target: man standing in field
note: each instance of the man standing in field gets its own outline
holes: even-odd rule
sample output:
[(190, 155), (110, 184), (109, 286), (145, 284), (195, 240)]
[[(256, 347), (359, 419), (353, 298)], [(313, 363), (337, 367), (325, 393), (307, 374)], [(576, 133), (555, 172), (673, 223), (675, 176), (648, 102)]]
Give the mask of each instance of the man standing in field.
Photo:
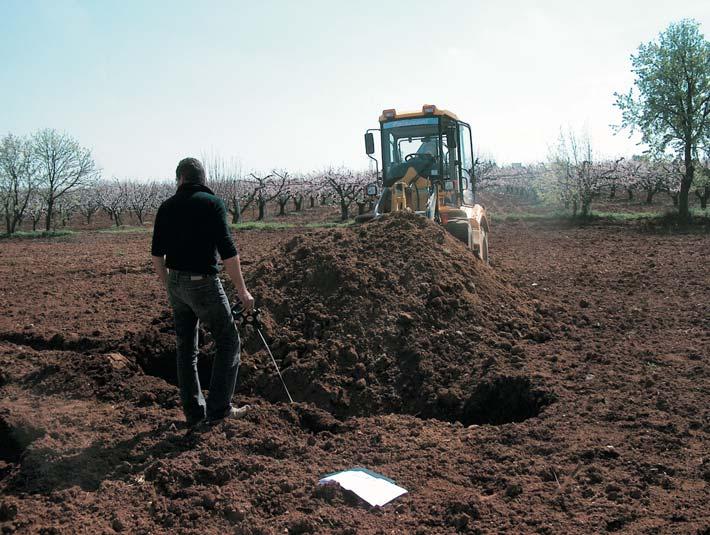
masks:
[[(218, 254), (222, 259), (225, 269), (235, 286), (239, 298), (247, 311), (253, 308), (254, 300), (245, 285), (241, 269), (239, 256), (226, 221), (226, 210), (224, 204), (205, 184), (205, 171), (199, 160), (185, 157), (176, 168), (177, 193), (160, 205), (155, 220), (152, 244), (152, 261), (159, 278), (166, 288), (173, 311), (177, 341), (177, 373), (182, 405), (188, 426), (193, 426), (205, 420), (210, 423), (226, 418), (239, 418), (247, 412), (249, 405), (238, 408), (232, 406), (231, 401), (235, 389), (240, 359), (240, 339), (232, 319), (229, 302), (218, 277)], [(212, 334), (216, 347), (207, 403), (203, 396), (197, 371), (198, 349), (198, 325), (201, 320)]]

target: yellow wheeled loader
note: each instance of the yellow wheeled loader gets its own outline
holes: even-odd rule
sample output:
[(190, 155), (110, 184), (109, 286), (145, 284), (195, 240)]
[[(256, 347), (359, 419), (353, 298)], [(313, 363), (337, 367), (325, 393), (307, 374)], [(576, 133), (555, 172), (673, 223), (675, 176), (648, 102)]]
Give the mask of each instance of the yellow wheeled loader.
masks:
[(484, 262), (488, 263), (488, 246), (489, 224), (485, 208), (475, 202), (475, 191), (476, 185), (470, 126), (450, 111), (438, 109), (435, 105), (424, 105), (420, 112), (399, 113), (392, 109), (384, 110), (379, 119), (380, 129), (369, 129), (365, 135), (366, 154), (377, 163), (379, 176), (379, 162), (373, 155), (375, 151), (374, 131), (380, 132), (382, 163), (382, 172), (377, 184), (369, 184), (366, 192), (371, 196), (379, 196), (373, 212), (360, 220), (375, 218), (386, 213), (404, 210), (412, 211), (440, 223), (454, 236), (465, 243)]

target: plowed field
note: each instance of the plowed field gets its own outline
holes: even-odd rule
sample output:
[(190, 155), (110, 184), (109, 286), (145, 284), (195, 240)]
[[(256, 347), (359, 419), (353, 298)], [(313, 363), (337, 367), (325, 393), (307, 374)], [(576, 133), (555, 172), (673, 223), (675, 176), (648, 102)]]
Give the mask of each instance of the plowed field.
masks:
[[(318, 230), (242, 231), (236, 235), (248, 283), (263, 311), (266, 334), (296, 403), (289, 405), (269, 359), (252, 331), (246, 330), (236, 400), (255, 407), (244, 420), (221, 423), (201, 433), (186, 433), (175, 387), (174, 339), (167, 299), (149, 265), (149, 233), (105, 234), (88, 231), (56, 240), (0, 240), (0, 529), (5, 533), (440, 533), (710, 533), (710, 275), (708, 234), (652, 234), (632, 224), (576, 227), (522, 222), (494, 224), (490, 247), (493, 266), (484, 266), (439, 227), (412, 216), (401, 215), (359, 226)], [(382, 508), (372, 508), (350, 493), (316, 484), (324, 474), (359, 465), (390, 477), (410, 492)], [(208, 381), (211, 353), (210, 334), (203, 333), (200, 370)]]

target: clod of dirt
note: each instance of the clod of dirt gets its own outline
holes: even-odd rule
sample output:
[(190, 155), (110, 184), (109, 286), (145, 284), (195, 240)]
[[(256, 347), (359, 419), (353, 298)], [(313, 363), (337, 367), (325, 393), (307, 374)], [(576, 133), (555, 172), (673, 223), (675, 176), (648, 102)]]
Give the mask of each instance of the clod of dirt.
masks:
[(0, 461), (17, 464), (21, 462), (22, 456), (27, 447), (37, 439), (45, 434), (44, 430), (39, 429), (19, 422), (14, 422), (9, 416), (0, 416)]
[(14, 520), (17, 515), (18, 509), (17, 505), (14, 503), (6, 501), (0, 502), (0, 522), (5, 522)]
[(312, 405), (304, 404), (295, 405), (295, 409), (299, 417), (299, 422), (301, 427), (313, 433), (319, 433), (325, 431), (336, 433), (342, 428), (342, 423), (327, 412)]

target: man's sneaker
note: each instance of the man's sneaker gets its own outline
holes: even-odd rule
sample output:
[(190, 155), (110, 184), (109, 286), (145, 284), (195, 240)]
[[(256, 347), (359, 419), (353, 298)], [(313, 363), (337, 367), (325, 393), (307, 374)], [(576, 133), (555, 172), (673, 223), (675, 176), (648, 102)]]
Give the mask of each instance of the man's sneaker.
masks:
[(250, 405), (245, 405), (239, 408), (235, 407), (231, 407), (230, 411), (223, 418), (217, 419), (213, 419), (206, 421), (210, 425), (214, 425), (224, 420), (229, 419), (239, 419), (245, 416), (251, 408)]
[(225, 419), (238, 419), (244, 417), (248, 412), (252, 408), (247, 404), (241, 407), (237, 408), (238, 407), (232, 407), (229, 413), (225, 417)]

